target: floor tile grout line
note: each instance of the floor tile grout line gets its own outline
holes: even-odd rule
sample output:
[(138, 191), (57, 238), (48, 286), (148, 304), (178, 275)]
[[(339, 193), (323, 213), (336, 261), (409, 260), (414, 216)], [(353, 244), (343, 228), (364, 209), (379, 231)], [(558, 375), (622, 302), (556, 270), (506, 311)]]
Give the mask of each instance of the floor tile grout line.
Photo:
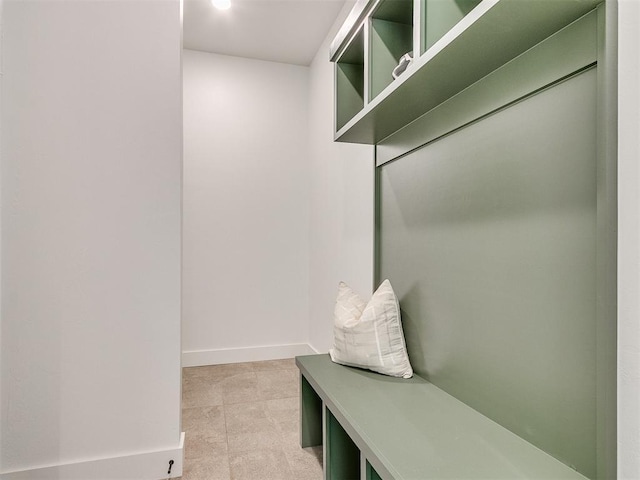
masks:
[(233, 480), (232, 476), (231, 467), (231, 458), (229, 450), (228, 425), (227, 427), (227, 414), (226, 409), (224, 405), (222, 405), (222, 412), (224, 420), (225, 431), (224, 436), (226, 444), (227, 460), (227, 469), (229, 480)]

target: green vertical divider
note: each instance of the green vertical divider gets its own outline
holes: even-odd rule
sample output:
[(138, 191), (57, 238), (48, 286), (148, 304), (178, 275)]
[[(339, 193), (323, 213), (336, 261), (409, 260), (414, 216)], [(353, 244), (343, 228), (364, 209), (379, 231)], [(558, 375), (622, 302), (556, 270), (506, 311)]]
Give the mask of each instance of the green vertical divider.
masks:
[(303, 448), (314, 446), (322, 445), (322, 400), (317, 394), (302, 374), (301, 376), (300, 419), (300, 443)]
[(597, 479), (602, 480), (617, 478), (617, 290), (617, 155), (617, 70), (617, 23), (618, 17), (617, 2), (608, 1), (600, 4), (598, 10), (598, 96), (597, 183), (598, 187), (597, 210), (597, 336), (597, 460)]
[(361, 480), (360, 459), (360, 452), (358, 448), (348, 435), (329, 409), (326, 409), (326, 443), (325, 448), (326, 480)]

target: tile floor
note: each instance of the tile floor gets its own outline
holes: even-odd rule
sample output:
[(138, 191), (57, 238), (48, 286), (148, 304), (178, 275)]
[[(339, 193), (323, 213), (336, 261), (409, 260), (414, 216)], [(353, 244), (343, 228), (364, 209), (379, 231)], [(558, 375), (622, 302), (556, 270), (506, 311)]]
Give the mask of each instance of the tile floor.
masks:
[(299, 374), (293, 359), (184, 368), (183, 381), (182, 428), (186, 432), (185, 451), (185, 460), (182, 480), (322, 480), (322, 447), (303, 449), (299, 447)]

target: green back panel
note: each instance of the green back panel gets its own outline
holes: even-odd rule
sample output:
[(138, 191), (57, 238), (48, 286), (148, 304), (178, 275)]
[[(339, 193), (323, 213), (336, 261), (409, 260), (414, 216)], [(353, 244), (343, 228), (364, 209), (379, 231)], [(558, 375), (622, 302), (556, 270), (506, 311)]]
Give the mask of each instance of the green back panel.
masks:
[(591, 478), (596, 472), (596, 69), (588, 70), (378, 168), (378, 280), (389, 277), (399, 298), (410, 358), (416, 372), (477, 410)]

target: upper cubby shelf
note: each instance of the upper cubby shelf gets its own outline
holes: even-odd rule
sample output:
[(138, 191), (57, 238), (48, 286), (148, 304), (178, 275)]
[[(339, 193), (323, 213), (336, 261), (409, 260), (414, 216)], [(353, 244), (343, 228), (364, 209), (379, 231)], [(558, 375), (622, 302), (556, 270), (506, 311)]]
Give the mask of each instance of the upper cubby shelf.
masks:
[(353, 39), (344, 51), (336, 64), (336, 124), (337, 128), (341, 128), (363, 108), (365, 95), (364, 89), (365, 85), (364, 77), (365, 73), (364, 54), (364, 30), (360, 28)]
[(405, 54), (413, 55), (414, 46), (413, 11), (413, 2), (406, 0), (382, 0), (377, 5), (370, 16), (369, 37), (369, 66), (369, 101), (379, 95), (393, 80), (392, 72), (398, 64), (398, 60)]
[[(596, 7), (602, 0), (359, 0), (331, 46), (331, 60), (336, 62), (336, 141), (375, 144), (482, 78)], [(395, 81), (391, 73), (401, 57), (408, 53), (413, 55), (413, 63)]]

